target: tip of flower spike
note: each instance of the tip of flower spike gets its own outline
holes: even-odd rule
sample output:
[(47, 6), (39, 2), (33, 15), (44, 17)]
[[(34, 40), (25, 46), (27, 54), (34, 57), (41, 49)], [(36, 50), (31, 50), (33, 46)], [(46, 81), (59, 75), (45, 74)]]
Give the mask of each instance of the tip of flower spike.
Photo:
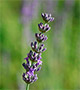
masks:
[(41, 13), (41, 15), (44, 21), (47, 22), (51, 22), (55, 19), (52, 17), (51, 18), (51, 14), (43, 13)]

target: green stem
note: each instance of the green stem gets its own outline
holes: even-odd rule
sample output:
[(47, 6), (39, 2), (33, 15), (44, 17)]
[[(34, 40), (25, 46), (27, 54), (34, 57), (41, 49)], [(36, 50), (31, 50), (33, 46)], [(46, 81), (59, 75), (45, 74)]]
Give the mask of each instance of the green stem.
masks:
[(26, 85), (26, 90), (29, 90), (29, 84)]

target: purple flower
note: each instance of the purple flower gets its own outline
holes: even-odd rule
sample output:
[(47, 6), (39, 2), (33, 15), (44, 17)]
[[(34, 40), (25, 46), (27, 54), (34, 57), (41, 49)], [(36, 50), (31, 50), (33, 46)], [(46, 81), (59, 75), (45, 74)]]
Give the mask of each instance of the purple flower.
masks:
[(44, 34), (38, 33), (40, 34), (36, 33), (35, 35), (36, 39), (39, 43), (43, 42), (47, 40), (47, 36), (44, 36)]
[(41, 15), (44, 21), (47, 22), (51, 22), (55, 19), (52, 17), (51, 18), (51, 14), (43, 13)]
[(48, 24), (43, 25), (43, 23), (39, 23), (41, 24), (38, 24), (39, 31), (43, 33), (47, 32), (51, 29)]
[(24, 81), (29, 84), (34, 82), (38, 79), (37, 74), (31, 75), (28, 71), (27, 73), (23, 73), (23, 75), (22, 76)]
[(38, 78), (36, 73), (32, 79), (32, 82), (35, 82)]
[(35, 42), (31, 42), (31, 47), (33, 51), (37, 53), (41, 53), (45, 51), (46, 49), (45, 47), (43, 50), (44, 44), (42, 44), (39, 46), (38, 47), (36, 40)]
[(28, 70), (29, 72), (30, 66), (31, 65), (23, 63), (22, 66), (23, 64), (24, 70), (25, 68), (27, 72)]
[(35, 64), (33, 64), (32, 69), (34, 69), (34, 73), (36, 71), (40, 71), (41, 69), (42, 61), (41, 60), (37, 60), (39, 61)]
[(29, 53), (28, 52), (28, 57), (32, 62), (36, 62), (36, 61), (41, 59), (41, 54), (37, 54), (37, 53), (32, 51), (31, 49)]
[[(41, 43), (47, 40), (47, 35), (46, 37), (43, 33), (47, 32), (51, 29), (50, 28), (48, 24), (43, 25), (43, 23), (41, 23), (39, 24), (38, 25), (40, 33), (35, 33), (36, 41), (32, 42), (31, 41), (31, 45), (32, 51), (31, 49), (29, 53), (28, 53), (26, 58), (24, 58), (26, 61), (27, 62), (22, 64), (24, 68), (26, 71), (27, 72), (23, 73), (22, 78), (23, 76), (23, 80), (27, 83), (30, 84), (34, 82), (38, 79), (37, 74), (34, 74), (37, 72), (41, 70), (42, 60), (41, 62), (42, 56), (41, 58), (42, 51), (43, 53), (46, 49), (45, 47), (44, 49), (44, 44)], [(46, 22), (50, 22), (54, 20), (55, 19), (51, 17), (51, 14), (41, 13), (43, 14), (41, 14), (44, 21)]]

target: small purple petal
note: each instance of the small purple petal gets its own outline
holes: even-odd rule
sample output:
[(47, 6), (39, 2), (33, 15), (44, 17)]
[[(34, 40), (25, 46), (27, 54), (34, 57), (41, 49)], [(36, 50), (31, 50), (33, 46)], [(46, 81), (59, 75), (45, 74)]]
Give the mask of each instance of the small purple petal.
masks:
[(48, 38), (46, 35), (44, 38), (44, 40), (45, 42)]
[(36, 57), (36, 53), (34, 52), (33, 56)]
[(38, 79), (37, 74), (35, 74), (34, 77), (34, 82)]
[(38, 65), (42, 65), (42, 61), (38, 60), (37, 64), (36, 62), (36, 68)]
[(40, 37), (41, 33), (39, 33), (39, 35)]
[(44, 47), (44, 44), (41, 44), (41, 47)]
[(46, 32), (47, 32), (51, 29), (50, 28), (51, 27), (46, 28)]
[(41, 51), (43, 52), (48, 48), (45, 48)]
[(34, 44), (35, 50), (37, 47), (37, 42), (35, 40)]
[(26, 69), (26, 66), (24, 62), (23, 64), (22, 64), (25, 69)]
[(45, 27), (48, 28), (49, 26), (49, 24), (45, 24)]
[(34, 48), (34, 45), (32, 41), (31, 43), (31, 47)]
[(41, 67), (40, 67), (36, 70), (39, 71), (41, 70)]
[(30, 65), (24, 63), (22, 64), (23, 66), (26, 70), (27, 72), (29, 70), (30, 66)]
[(55, 18), (51, 18), (50, 21), (53, 21), (54, 19)]
[(42, 59), (41, 55), (38, 55), (37, 57), (37, 61), (38, 60)]
[(38, 37), (38, 33), (35, 33), (35, 37)]
[(43, 33), (41, 37), (44, 37)]
[(24, 57), (24, 61), (26, 58), (27, 63), (28, 65), (29, 63), (29, 59), (28, 61), (29, 57), (26, 57), (25, 59)]

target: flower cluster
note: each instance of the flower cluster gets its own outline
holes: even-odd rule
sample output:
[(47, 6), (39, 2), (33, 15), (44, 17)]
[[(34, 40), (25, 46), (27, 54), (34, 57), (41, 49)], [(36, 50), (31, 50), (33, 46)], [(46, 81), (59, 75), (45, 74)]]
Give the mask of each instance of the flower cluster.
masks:
[(48, 24), (43, 25), (43, 23), (39, 23), (41, 24), (38, 24), (39, 30), (40, 32), (44, 33), (50, 30), (50, 28)]
[(38, 33), (40, 34), (36, 33), (35, 35), (36, 39), (39, 43), (42, 42), (46, 41), (47, 40), (47, 36), (44, 36), (44, 34)]
[[(25, 74), (24, 72), (22, 76), (24, 81), (29, 84), (35, 82), (38, 78), (36, 72), (40, 71), (42, 63), (41, 59), (42, 57), (41, 58), (41, 53), (45, 51), (46, 49), (45, 47), (44, 49), (44, 44), (41, 43), (47, 40), (47, 36), (46, 36), (43, 34), (41, 33), (44, 33), (50, 30), (50, 28), (48, 24), (43, 25), (43, 23), (42, 23), (38, 24), (38, 25), (40, 33), (35, 33), (36, 41), (32, 42), (31, 41), (31, 45), (32, 51), (31, 49), (29, 53), (28, 53), (26, 58), (24, 58), (26, 61), (27, 62), (22, 64), (25, 70), (26, 70)], [(55, 19), (51, 17), (51, 14), (41, 13), (43, 14), (41, 14), (44, 21), (46, 22), (50, 22), (54, 20)]]
[(51, 14), (44, 13), (40, 14), (42, 15), (42, 17), (45, 22), (51, 22), (55, 19), (52, 17), (51, 18)]

